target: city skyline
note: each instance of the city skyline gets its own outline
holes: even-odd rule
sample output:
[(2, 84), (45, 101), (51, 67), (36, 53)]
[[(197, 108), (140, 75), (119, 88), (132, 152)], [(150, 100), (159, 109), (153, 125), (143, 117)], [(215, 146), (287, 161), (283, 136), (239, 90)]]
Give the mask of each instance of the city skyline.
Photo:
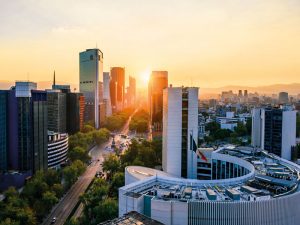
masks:
[[(133, 0), (112, 2), (93, 1), (89, 4), (81, 2), (70, 5), (70, 1), (58, 2), (17, 1), (3, 3), (0, 11), (4, 19), (0, 22), (2, 29), (0, 43), (2, 51), (0, 55), (0, 80), (22, 80), (27, 79), (37, 81), (51, 80), (51, 74), (54, 69), (58, 71), (59, 76), (58, 80), (64, 82), (77, 83), (79, 75), (78, 53), (83, 49), (97, 47), (103, 51), (104, 57), (104, 71), (109, 71), (111, 67), (118, 66), (126, 68), (126, 76), (134, 76), (137, 80), (137, 86), (147, 87), (147, 77), (153, 70), (167, 70), (169, 74), (169, 82), (176, 86), (184, 86), (218, 87), (231, 84), (254, 86), (280, 83), (284, 84), (300, 82), (299, 72), (300, 46), (298, 39), (300, 32), (300, 5), (298, 1), (252, 1), (247, 3), (238, 1), (192, 1), (172, 3), (170, 8), (170, 1), (153, 1), (140, 4)], [(83, 8), (85, 12), (85, 17), (80, 16)], [(18, 61), (18, 67), (13, 65)]]

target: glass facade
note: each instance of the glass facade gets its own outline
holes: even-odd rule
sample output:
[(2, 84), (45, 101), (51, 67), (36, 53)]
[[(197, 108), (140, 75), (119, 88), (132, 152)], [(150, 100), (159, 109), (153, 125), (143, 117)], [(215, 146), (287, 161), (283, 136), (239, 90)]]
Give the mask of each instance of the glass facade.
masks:
[(68, 93), (67, 96), (67, 114), (66, 118), (67, 122), (67, 133), (72, 134), (76, 133), (76, 132), (80, 131), (83, 126), (84, 114), (85, 106), (84, 101), (84, 97), (82, 93)]
[(8, 149), (7, 140), (7, 110), (8, 112), (7, 105), (7, 93), (6, 91), (2, 91), (0, 90), (0, 134), (0, 171), (6, 171), (7, 169), (7, 153)]
[(33, 137), (32, 141), (33, 145), (33, 171), (35, 172), (39, 170), (42, 170), (47, 169), (47, 156), (48, 152), (47, 147), (48, 141), (47, 126), (48, 128), (47, 111), (47, 96), (46, 92), (40, 92), (36, 91), (38, 92), (32, 92), (32, 105), (33, 113), (32, 117), (33, 127)]
[(30, 170), (34, 172), (38, 170), (47, 169), (47, 103), (47, 99), (46, 92), (40, 91), (32, 91), (31, 93), (32, 97), (23, 97), (17, 98), (18, 112), (18, 166), (18, 170), (22, 171), (26, 171)]
[(91, 121), (95, 123), (96, 128), (98, 128), (99, 122), (99, 114), (98, 110), (99, 100), (99, 75), (100, 73), (102, 78), (103, 71), (103, 53), (98, 49), (87, 49), (87, 50), (79, 54), (80, 62), (80, 92), (84, 94), (86, 107), (84, 118), (85, 121)]
[(240, 166), (236, 164), (224, 161), (213, 159), (212, 160), (212, 180), (221, 179), (226, 179), (238, 177), (243, 176), (249, 173), (250, 171), (241, 166)]
[(279, 156), (281, 156), (282, 136), (282, 119), (283, 115), (282, 114), (282, 110), (278, 109), (273, 109), (267, 110), (266, 108), (265, 115), (265, 130), (264, 149), (271, 153), (273, 153)]
[(188, 127), (188, 92), (186, 88), (182, 89), (182, 136), (181, 157), (182, 155), (181, 164), (181, 177), (186, 178), (187, 178), (187, 164), (188, 158), (187, 160), (188, 144), (188, 134), (189, 136)]
[(47, 95), (48, 118), (48, 130), (60, 133), (65, 133), (66, 131), (66, 107), (67, 103), (66, 98), (66, 93), (54, 92), (48, 92)]
[(154, 131), (162, 131), (163, 108), (163, 89), (168, 87), (168, 72), (166, 71), (153, 71), (150, 78), (148, 88), (148, 94), (149, 108), (151, 123), (153, 126)]

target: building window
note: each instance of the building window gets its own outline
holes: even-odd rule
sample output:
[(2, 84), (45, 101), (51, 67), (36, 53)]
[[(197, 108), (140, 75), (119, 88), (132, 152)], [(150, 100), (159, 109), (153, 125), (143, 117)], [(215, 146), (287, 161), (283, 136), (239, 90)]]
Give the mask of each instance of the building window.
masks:
[(90, 55), (90, 60), (93, 60), (93, 55)]

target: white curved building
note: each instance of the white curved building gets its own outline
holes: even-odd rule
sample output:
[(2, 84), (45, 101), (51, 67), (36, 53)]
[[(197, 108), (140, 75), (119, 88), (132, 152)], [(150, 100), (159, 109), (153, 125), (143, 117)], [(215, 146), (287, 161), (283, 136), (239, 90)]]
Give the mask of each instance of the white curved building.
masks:
[(62, 134), (48, 131), (48, 168), (59, 168), (61, 165), (65, 163), (67, 159), (68, 147), (68, 134)]
[(300, 194), (298, 185), (300, 166), (262, 150), (245, 147), (226, 146), (212, 152), (206, 169), (210, 171), (210, 180), (186, 179), (172, 176), (167, 173), (144, 167), (130, 166), (125, 169), (125, 186), (119, 189), (119, 216), (131, 211), (136, 211), (165, 224), (216, 225), (295, 225), (300, 224)]

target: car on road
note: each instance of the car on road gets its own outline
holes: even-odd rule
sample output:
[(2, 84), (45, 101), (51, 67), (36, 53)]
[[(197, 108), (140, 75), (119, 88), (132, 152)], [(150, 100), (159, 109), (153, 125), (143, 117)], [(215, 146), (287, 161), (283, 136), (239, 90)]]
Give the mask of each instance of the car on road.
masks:
[(55, 217), (53, 217), (51, 221), (51, 224), (54, 224), (56, 222), (57, 218)]

